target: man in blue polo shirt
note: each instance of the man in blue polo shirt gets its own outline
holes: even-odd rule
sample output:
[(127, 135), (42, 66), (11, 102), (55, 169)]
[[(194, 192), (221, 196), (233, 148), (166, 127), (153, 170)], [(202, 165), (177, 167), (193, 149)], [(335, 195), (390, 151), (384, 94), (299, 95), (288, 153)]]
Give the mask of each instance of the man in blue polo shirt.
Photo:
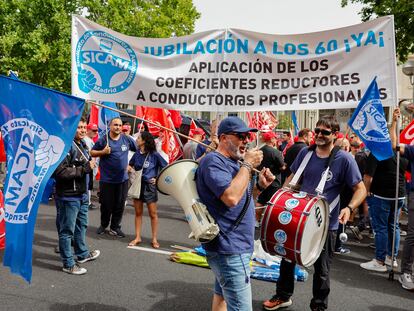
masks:
[(114, 236), (125, 237), (121, 229), (121, 223), (128, 190), (128, 176), (127, 172), (128, 162), (128, 151), (137, 151), (137, 146), (133, 139), (129, 136), (123, 134), (121, 130), (123, 121), (119, 118), (113, 118), (110, 123), (110, 131), (108, 137), (104, 136), (97, 141), (91, 151), (91, 157), (100, 157), (99, 167), (100, 169), (100, 196), (101, 224), (97, 231), (98, 234), (103, 234), (110, 223), (109, 234)]
[[(207, 260), (216, 278), (212, 307), (212, 311), (225, 310), (252, 310), (249, 261), (253, 251), (255, 214), (253, 200), (251, 200), (251, 193), (248, 189), (251, 177), (252, 169), (260, 164), (263, 158), (262, 151), (257, 149), (247, 150), (246, 146), (249, 132), (258, 130), (247, 127), (239, 117), (228, 117), (220, 123), (218, 130), (219, 145), (216, 151), (206, 154), (202, 159), (198, 168), (196, 180), (197, 190), (201, 200), (207, 207), (208, 211), (217, 223), (220, 229), (220, 234), (210, 242), (203, 244), (206, 251)], [(275, 177), (268, 169), (264, 168), (259, 175), (259, 183), (261, 187), (265, 188), (272, 183)]]

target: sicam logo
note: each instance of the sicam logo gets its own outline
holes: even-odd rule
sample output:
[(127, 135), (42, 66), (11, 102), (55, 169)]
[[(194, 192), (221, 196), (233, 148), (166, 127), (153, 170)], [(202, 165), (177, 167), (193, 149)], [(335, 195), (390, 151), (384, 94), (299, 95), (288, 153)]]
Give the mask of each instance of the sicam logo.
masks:
[(4, 194), (5, 200), (5, 212), (4, 217), (7, 222), (17, 224), (26, 224), (28, 221), (33, 204), (39, 200), (39, 188), (50, 166), (54, 165), (61, 158), (64, 148), (64, 143), (61, 138), (47, 133), (45, 129), (36, 123), (25, 118), (17, 118), (9, 121), (1, 127), (3, 138), (10, 134), (19, 137), (20, 142), (13, 159), (9, 158), (8, 164), (11, 168), (6, 189)]
[(76, 47), (76, 63), (78, 74), (78, 83), (80, 90), (86, 93), (93, 91), (104, 94), (112, 94), (124, 91), (133, 81), (137, 71), (138, 63), (136, 55), (132, 48), (125, 42), (104, 31), (87, 31), (79, 40)]

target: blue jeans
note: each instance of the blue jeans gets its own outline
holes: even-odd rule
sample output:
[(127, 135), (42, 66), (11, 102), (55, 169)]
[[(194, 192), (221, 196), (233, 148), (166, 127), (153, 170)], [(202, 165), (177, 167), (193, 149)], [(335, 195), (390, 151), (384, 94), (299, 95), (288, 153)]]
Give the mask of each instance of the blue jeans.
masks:
[(59, 246), (60, 254), (64, 267), (72, 267), (75, 263), (72, 252), (71, 242), (73, 238), (75, 255), (80, 259), (85, 258), (89, 253), (89, 251), (85, 241), (86, 237), (86, 232), (88, 221), (88, 200), (87, 196), (83, 196), (83, 198), (76, 201), (68, 201), (57, 199), (56, 204), (58, 211), (59, 233), (58, 231), (59, 239)]
[(250, 277), (250, 271), (249, 262), (251, 257), (251, 253), (230, 255), (220, 254), (208, 251), (206, 255), (207, 261), (215, 276), (215, 294), (223, 297), (227, 304), (227, 311), (252, 311), (252, 299)]
[[(375, 233), (375, 244), (376, 248), (375, 253), (375, 258), (379, 261), (385, 261), (386, 255), (391, 256), (392, 252), (392, 246), (394, 225), (395, 207), (395, 200), (386, 200), (373, 196), (368, 198), (367, 200), (369, 207), (369, 213), (372, 223), (372, 227)], [(396, 225), (396, 232), (394, 250), (395, 257), (397, 258), (400, 241), (399, 216), (401, 208), (404, 204), (405, 200), (401, 199), (398, 202), (398, 207)]]

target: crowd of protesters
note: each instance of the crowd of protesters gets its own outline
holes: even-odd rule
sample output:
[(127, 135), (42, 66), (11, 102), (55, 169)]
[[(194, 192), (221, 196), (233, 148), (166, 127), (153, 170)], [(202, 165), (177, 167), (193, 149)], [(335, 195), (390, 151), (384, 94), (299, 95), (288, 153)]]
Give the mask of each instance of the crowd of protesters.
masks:
[[(58, 183), (56, 196), (57, 216), (56, 222), (59, 236), (59, 249), (63, 264), (63, 271), (72, 274), (84, 274), (87, 270), (79, 266), (80, 263), (96, 259), (100, 254), (99, 250), (89, 251), (86, 246), (85, 237), (88, 209), (96, 208), (91, 200), (92, 181), (100, 174), (98, 194), (100, 204), (101, 222), (96, 234), (108, 234), (121, 238), (126, 236), (121, 228), (124, 209), (126, 204), (129, 182), (128, 172), (142, 170), (140, 196), (133, 199), (135, 227), (134, 238), (128, 245), (133, 246), (142, 243), (141, 234), (143, 207), (145, 202), (151, 220), (152, 248), (160, 248), (157, 237), (158, 229), (157, 203), (158, 199), (155, 181), (158, 174), (168, 163), (158, 151), (156, 141), (143, 123), (139, 125), (135, 134), (131, 137), (131, 125), (115, 117), (109, 124), (108, 134), (98, 138), (98, 127), (94, 124), (85, 125), (84, 119), (80, 121), (71, 152), (55, 173)], [(325, 132), (333, 135), (333, 143), (345, 152), (358, 168), (368, 194), (367, 198), (355, 209), (348, 222), (339, 225), (333, 252), (339, 255), (348, 255), (352, 250), (338, 238), (341, 232), (347, 231), (357, 240), (373, 237), (375, 252), (371, 261), (361, 263), (361, 269), (385, 273), (391, 267), (398, 269), (400, 235), (404, 232), (399, 227), (399, 217), (404, 206), (408, 205), (409, 214), (408, 233), (403, 249), (400, 283), (404, 289), (414, 290), (412, 275), (414, 232), (413, 228), (414, 188), (406, 179), (406, 171), (410, 171), (414, 164), (414, 152), (411, 146), (401, 146), (400, 170), (396, 173), (396, 156), (384, 161), (379, 161), (366, 149), (361, 141), (354, 133), (341, 133), (338, 127)], [(308, 148), (315, 143), (315, 130), (304, 128), (299, 131), (295, 137), (289, 132), (283, 132), (281, 138), (272, 130), (257, 133), (258, 138), (249, 144), (258, 145), (263, 158), (257, 169), (269, 169), (269, 176), (273, 176), (269, 186), (264, 189), (256, 182), (254, 193), (254, 202), (257, 207), (266, 205), (275, 192), (282, 187), (285, 181), (291, 174), (292, 164), (304, 148)], [(183, 146), (183, 159), (200, 161), (220, 145), (223, 133), (218, 133), (219, 123), (212, 122), (209, 135), (201, 128), (192, 129), (189, 134), (192, 139)], [(347, 209), (353, 193), (352, 188), (344, 186), (340, 194), (340, 209)], [(276, 297), (265, 302), (263, 307), (268, 310), (273, 310), (290, 305)], [(395, 181), (398, 177), (400, 182), (397, 210), (395, 214)], [(65, 191), (65, 185), (74, 183), (81, 185), (76, 193)], [(260, 226), (262, 209), (256, 209), (256, 226)], [(318, 128), (317, 137), (325, 135)], [(248, 142), (248, 135), (243, 135), (243, 141)], [(396, 129), (394, 121), (390, 130)], [(395, 146), (395, 134), (391, 136)], [(74, 210), (69, 214), (67, 206)]]

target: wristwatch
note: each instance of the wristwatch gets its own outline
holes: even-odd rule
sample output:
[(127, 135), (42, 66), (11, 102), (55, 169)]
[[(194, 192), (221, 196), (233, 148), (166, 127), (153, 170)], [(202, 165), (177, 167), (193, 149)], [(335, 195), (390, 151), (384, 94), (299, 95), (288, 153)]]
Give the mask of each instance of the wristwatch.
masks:
[(352, 209), (349, 205), (347, 206), (346, 206), (350, 211), (351, 215), (353, 212), (353, 207)]

